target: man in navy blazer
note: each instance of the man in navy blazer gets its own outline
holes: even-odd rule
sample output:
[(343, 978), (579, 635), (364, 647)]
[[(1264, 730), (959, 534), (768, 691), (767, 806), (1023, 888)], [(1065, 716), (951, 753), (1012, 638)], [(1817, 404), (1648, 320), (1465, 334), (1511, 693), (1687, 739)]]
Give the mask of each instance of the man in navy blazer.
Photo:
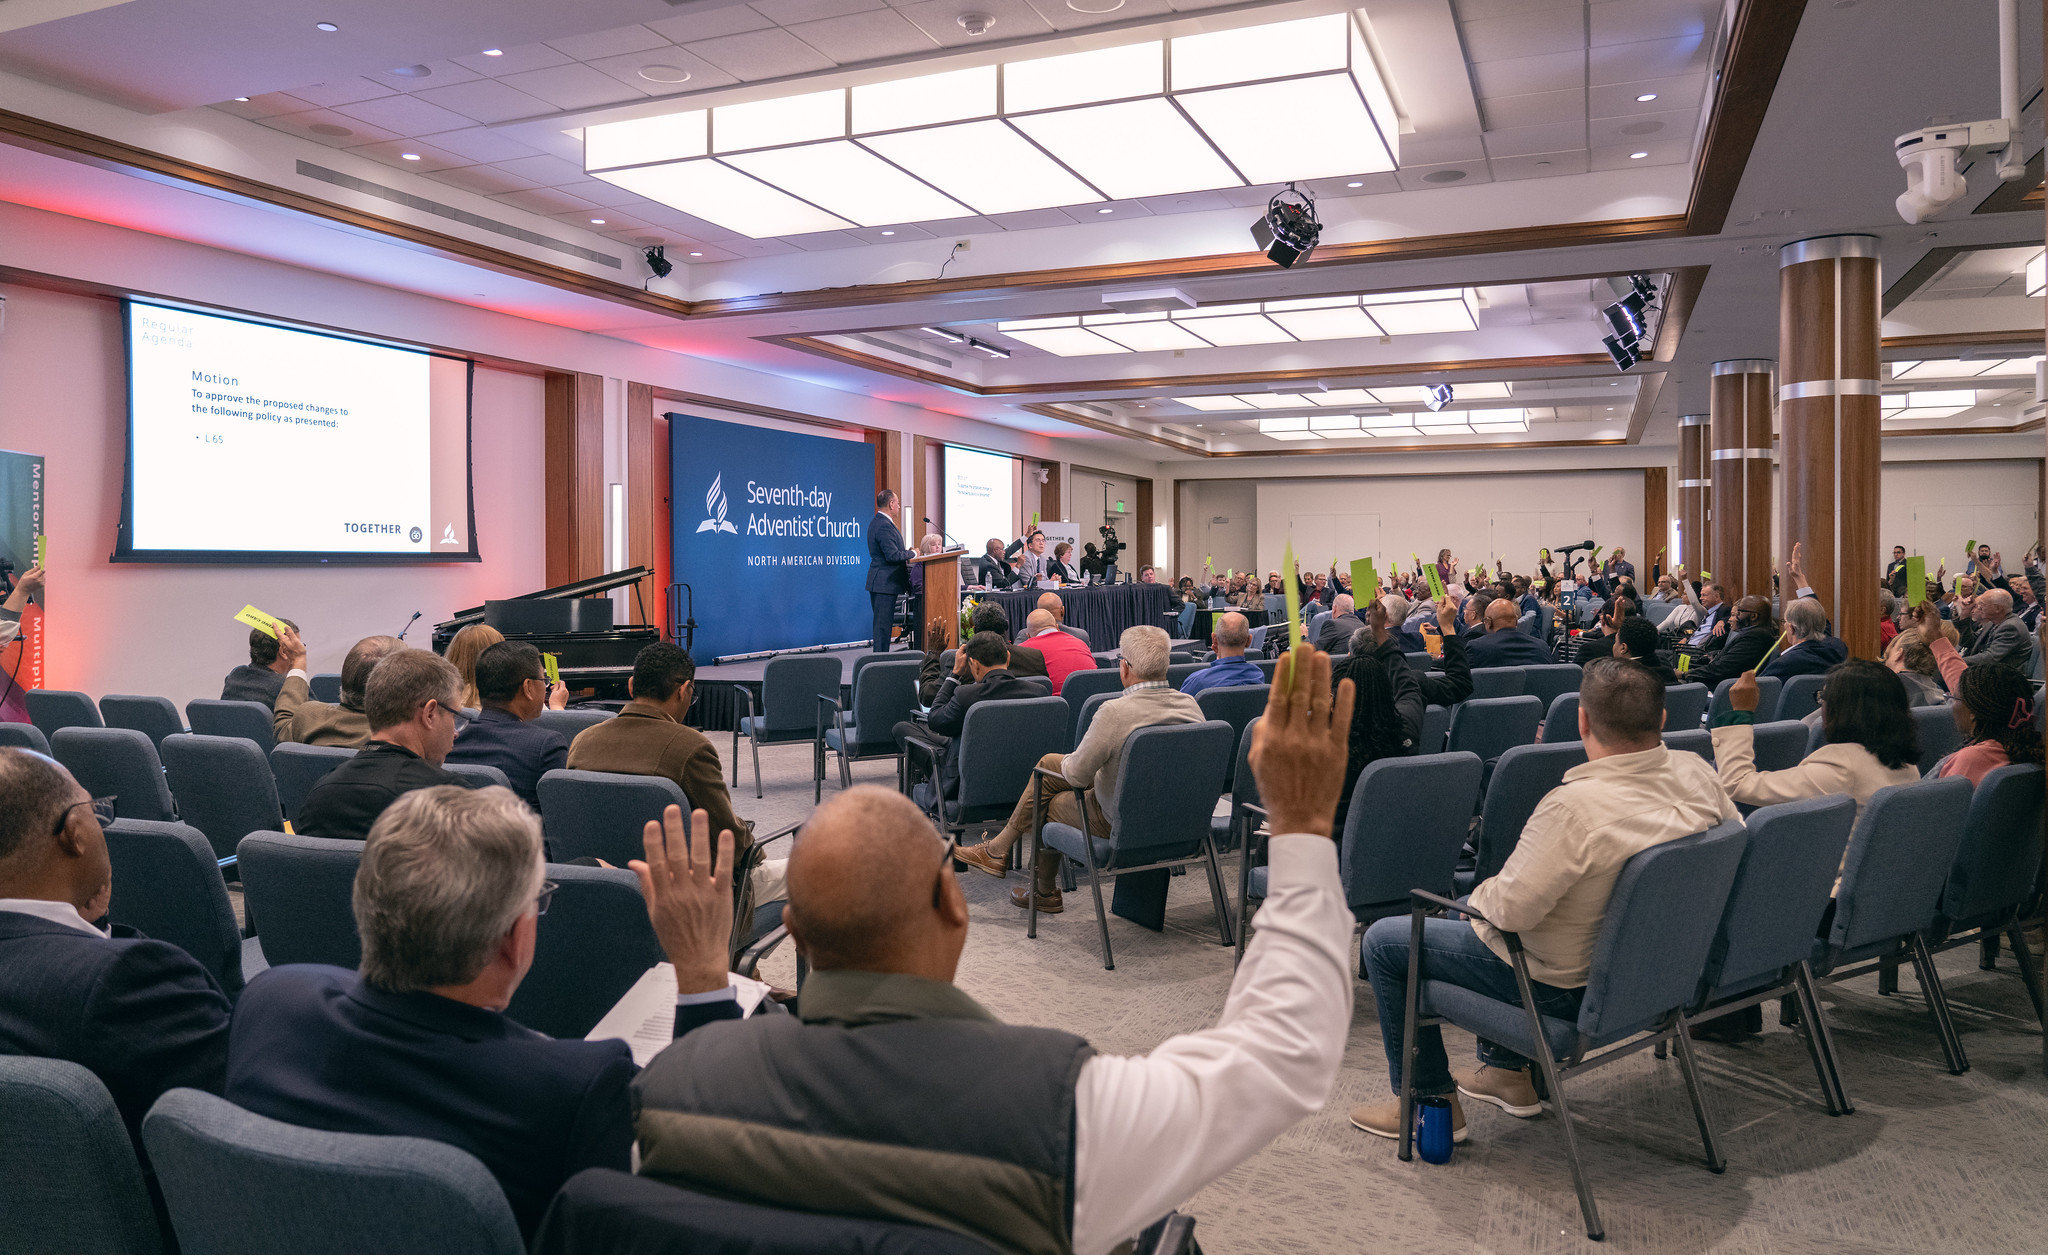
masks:
[(900, 510), (900, 503), (894, 491), (885, 489), (877, 495), (877, 510), (867, 529), (867, 541), (870, 563), (865, 586), (870, 595), (873, 614), (873, 652), (886, 652), (890, 649), (896, 597), (911, 592), (908, 563), (913, 554), (905, 545), (895, 519)]
[(1485, 634), (1466, 641), (1471, 666), (1486, 667), (1541, 665), (1555, 662), (1551, 652), (1541, 641), (1519, 628), (1519, 605), (1502, 597), (1488, 603), (1484, 620)]
[[(530, 1238), (552, 1196), (567, 1178), (588, 1167), (628, 1168), (633, 1134), (629, 1082), (637, 1071), (625, 1041), (562, 1041), (531, 1031), (503, 1014), (529, 968), (552, 886), (544, 880), (539, 821), (508, 789), (442, 786), (405, 793), (380, 816), (366, 842), (354, 887), (354, 911), (363, 949), (360, 973), (316, 965), (273, 967), (252, 981), (237, 1007), (229, 1043), (225, 1097), (248, 1110), (292, 1124), (338, 1132), (424, 1137), (475, 1154), (499, 1181), (523, 1233)], [(731, 924), (732, 835), (721, 833), (715, 869), (703, 811), (695, 814), (704, 859), (691, 861), (678, 809), (670, 806), (663, 825), (646, 825), (651, 864), (635, 861), (658, 935), (678, 961), (677, 1034), (710, 1019), (739, 1017), (722, 964), (701, 955), (721, 955)], [(722, 930), (718, 947), (703, 944), (703, 929)]]
[(229, 1002), (210, 974), (182, 949), (117, 926), (111, 936), (88, 922), (105, 916), (113, 881), (105, 840), (88, 795), (62, 766), (32, 750), (0, 749), (0, 1053), (67, 1059), (91, 1070), (107, 1088), (139, 1148), (139, 1122), (158, 1096), (174, 1086), (220, 1092), (229, 1039)]
[(524, 641), (501, 641), (486, 648), (476, 660), (476, 684), (481, 704), (479, 715), (460, 730), (444, 762), (494, 766), (504, 772), (514, 792), (538, 810), (537, 782), (545, 772), (567, 766), (568, 743), (562, 735), (536, 722), (543, 709), (567, 707), (567, 687), (558, 683), (550, 692), (538, 647)]

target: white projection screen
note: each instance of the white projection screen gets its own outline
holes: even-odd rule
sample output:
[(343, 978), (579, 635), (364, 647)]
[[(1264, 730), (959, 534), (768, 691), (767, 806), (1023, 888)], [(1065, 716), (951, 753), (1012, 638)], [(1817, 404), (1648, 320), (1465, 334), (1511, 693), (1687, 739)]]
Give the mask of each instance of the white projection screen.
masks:
[(1011, 457), (947, 444), (943, 450), (944, 468), (944, 523), (946, 531), (967, 547), (971, 555), (980, 553), (989, 538), (1007, 542), (1014, 538), (1013, 461)]
[(303, 328), (136, 300), (125, 302), (129, 393), (127, 477), (115, 561), (160, 563), (395, 564), (478, 560), (469, 471), (471, 363), (464, 359)]

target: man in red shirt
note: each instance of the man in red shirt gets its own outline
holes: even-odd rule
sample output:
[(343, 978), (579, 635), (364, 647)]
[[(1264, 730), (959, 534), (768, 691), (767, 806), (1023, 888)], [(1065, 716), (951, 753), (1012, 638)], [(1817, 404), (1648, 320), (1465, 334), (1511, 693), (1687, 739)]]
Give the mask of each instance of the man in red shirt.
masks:
[(1090, 649), (1077, 638), (1060, 631), (1055, 617), (1048, 610), (1036, 609), (1027, 618), (1027, 637), (1022, 643), (1040, 651), (1044, 656), (1047, 670), (1056, 694), (1060, 691), (1067, 676), (1074, 672), (1096, 669), (1097, 663)]

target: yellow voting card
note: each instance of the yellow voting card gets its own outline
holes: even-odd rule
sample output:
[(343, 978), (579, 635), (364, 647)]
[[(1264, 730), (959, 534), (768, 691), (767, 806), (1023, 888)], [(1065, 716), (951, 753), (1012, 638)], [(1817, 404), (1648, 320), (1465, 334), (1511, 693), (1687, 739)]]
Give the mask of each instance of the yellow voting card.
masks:
[(1352, 560), (1350, 564), (1350, 573), (1353, 595), (1360, 605), (1376, 600), (1379, 596), (1379, 580), (1372, 558)]
[(1909, 606), (1916, 607), (1926, 600), (1927, 576), (1924, 556), (1912, 555), (1906, 559), (1905, 577), (1907, 602)]
[(47, 563), (47, 555), (48, 543), (46, 534), (38, 534), (35, 541), (35, 564), (37, 568), (45, 568)]
[[(1304, 639), (1304, 635), (1298, 580), (1288, 578), (1283, 581), (1283, 592), (1285, 609), (1290, 632), (1290, 645), (1299, 645)], [(1291, 573), (1294, 569), (1295, 557), (1290, 537), (1285, 543), (1283, 557), (1283, 568)]]
[(553, 653), (543, 653), (542, 657), (545, 676), (548, 684), (552, 685), (560, 682), (559, 664), (557, 655)]
[(283, 624), (279, 619), (259, 610), (251, 604), (246, 606), (232, 618), (236, 621), (244, 623), (275, 638), (281, 639)]
[(1423, 566), (1423, 572), (1433, 600), (1440, 600), (1446, 595), (1442, 580), (1435, 564), (1431, 563)]

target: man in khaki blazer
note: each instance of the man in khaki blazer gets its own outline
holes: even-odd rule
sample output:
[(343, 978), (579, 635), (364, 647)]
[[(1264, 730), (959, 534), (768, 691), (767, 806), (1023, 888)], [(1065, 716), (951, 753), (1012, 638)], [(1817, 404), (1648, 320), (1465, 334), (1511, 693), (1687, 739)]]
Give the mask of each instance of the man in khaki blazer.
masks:
[(305, 648), (296, 631), (287, 626), (279, 647), (280, 657), (289, 661), (290, 670), (274, 704), (274, 734), (276, 741), (329, 746), (359, 747), (369, 742), (371, 730), (364, 708), (364, 696), (371, 671), (384, 656), (407, 647), (393, 636), (370, 636), (356, 642), (344, 659), (339, 705), (311, 700)]

